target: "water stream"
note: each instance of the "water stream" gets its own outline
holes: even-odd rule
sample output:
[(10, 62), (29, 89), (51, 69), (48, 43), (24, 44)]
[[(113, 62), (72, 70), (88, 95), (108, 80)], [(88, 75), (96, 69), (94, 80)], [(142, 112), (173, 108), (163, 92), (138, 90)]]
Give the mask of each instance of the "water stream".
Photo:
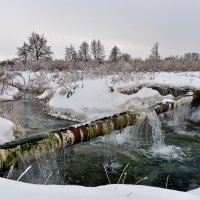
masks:
[[(140, 183), (145, 185), (161, 187), (166, 187), (166, 182), (168, 178), (167, 188), (184, 191), (200, 187), (200, 139), (194, 135), (194, 131), (192, 127), (188, 127), (185, 118), (189, 113), (189, 108), (184, 108), (175, 112), (171, 111), (158, 117), (154, 112), (148, 113), (145, 123), (125, 128), (122, 132), (116, 132), (106, 136), (97, 138), (89, 142), (82, 143), (66, 149), (60, 152), (53, 152), (44, 158), (41, 158), (38, 154), (38, 159), (30, 163), (25, 163), (19, 168), (14, 168), (11, 178), (16, 180), (25, 169), (31, 165), (32, 167), (23, 177), (20, 181), (42, 184), (71, 184), (89, 186), (95, 186), (112, 183), (116, 184), (120, 177), (125, 166), (129, 164), (119, 183), (134, 184), (141, 179), (148, 178)], [(28, 103), (14, 102), (7, 103), (17, 111), (23, 120), (24, 125), (35, 132), (42, 132), (57, 128), (61, 126), (68, 126), (71, 122), (51, 118), (44, 116), (41, 112), (40, 104), (37, 99)], [(194, 129), (197, 135), (200, 133), (198, 129)], [(182, 134), (183, 131), (188, 134)]]
[(69, 125), (75, 124), (75, 122), (64, 120), (54, 118), (43, 114), (43, 112), (45, 108), (45, 103), (44, 101), (40, 101), (34, 98), (38, 95), (38, 94), (28, 91), (22, 91), (20, 100), (3, 102), (2, 104), (8, 108), (14, 110), (17, 116), (19, 122), (29, 135), (33, 135), (43, 133), (47, 133), (53, 130), (55, 130), (61, 128), (71, 126)]

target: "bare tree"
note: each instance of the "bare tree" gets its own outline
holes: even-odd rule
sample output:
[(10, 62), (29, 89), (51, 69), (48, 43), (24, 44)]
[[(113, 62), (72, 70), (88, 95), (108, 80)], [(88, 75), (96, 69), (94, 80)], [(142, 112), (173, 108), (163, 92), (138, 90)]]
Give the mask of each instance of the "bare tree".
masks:
[(79, 55), (79, 59), (85, 61), (86, 62), (90, 59), (89, 48), (89, 44), (86, 42), (84, 40), (80, 46), (80, 49), (78, 53)]
[(9, 85), (9, 77), (6, 75), (9, 73), (4, 72), (6, 71), (1, 70), (0, 75), (0, 95), (1, 95), (8, 89)]
[(185, 54), (184, 55), (184, 59), (193, 60), (197, 61), (197, 59), (198, 61), (200, 57), (199, 53), (191, 52), (193, 53), (190, 52)]
[(132, 58), (130, 54), (126, 53), (123, 53), (121, 57), (122, 57), (122, 61), (123, 59), (124, 61), (129, 63), (130, 61), (131, 63)]
[(121, 52), (119, 48), (116, 46), (114, 46), (111, 51), (109, 56), (109, 60), (111, 60), (111, 62), (115, 62), (119, 61), (121, 56)]
[(149, 57), (150, 59), (158, 61), (159, 59), (160, 61), (159, 48), (159, 43), (157, 42), (155, 42), (153, 48), (151, 50), (151, 55)]
[(17, 50), (17, 55), (22, 63), (25, 65), (27, 62), (29, 55), (29, 48), (28, 44), (24, 42), (23, 46), (22, 47), (18, 47)]
[(100, 62), (104, 60), (105, 56), (105, 52), (104, 47), (100, 40), (97, 40), (96, 42), (95, 38), (91, 43), (91, 53), (93, 56), (95, 61), (99, 61)]
[(77, 59), (77, 54), (73, 45), (69, 45), (71, 46), (65, 48), (65, 60), (72, 60), (76, 61)]
[(47, 46), (47, 39), (43, 36), (45, 35), (40, 35), (34, 32), (33, 31), (31, 35), (28, 39), (29, 42), (28, 47), (29, 47), (28, 50), (30, 57), (34, 60), (47, 60), (52, 58), (53, 51), (52, 53), (51, 48), (50, 46)]

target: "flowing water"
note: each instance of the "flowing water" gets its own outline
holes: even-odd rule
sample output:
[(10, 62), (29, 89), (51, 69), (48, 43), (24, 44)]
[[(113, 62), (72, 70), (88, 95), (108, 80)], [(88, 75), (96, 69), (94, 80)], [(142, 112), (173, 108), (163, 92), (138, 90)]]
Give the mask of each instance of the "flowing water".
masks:
[[(89, 142), (82, 143), (66, 149), (60, 152), (52, 152), (43, 159), (38, 154), (38, 159), (30, 163), (26, 163), (18, 169), (14, 167), (11, 178), (16, 180), (24, 170), (25, 171), (30, 164), (33, 167), (22, 177), (21, 181), (42, 184), (71, 184), (89, 186), (95, 186), (112, 183), (116, 184), (120, 178), (120, 183), (134, 184), (145, 177), (148, 178), (140, 182), (141, 184), (184, 191), (200, 187), (200, 130), (193, 127), (188, 127), (185, 120), (190, 113), (190, 108), (186, 106), (173, 111), (168, 112), (158, 117), (154, 112), (147, 113), (147, 118), (144, 123), (138, 125), (125, 128), (122, 132), (116, 132), (106, 136), (97, 138)], [(24, 107), (25, 111), (21, 111), (26, 116), (26, 110), (32, 109), (32, 117), (33, 121), (41, 126), (41, 130), (45, 130), (46, 124), (43, 125), (43, 120), (36, 121), (45, 117), (39, 112), (35, 112), (37, 108), (25, 108), (34, 106), (28, 102)], [(57, 127), (60, 122), (63, 127), (63, 121), (57, 120), (53, 128)], [(30, 120), (25, 120), (25, 124)]]
[(16, 115), (19, 122), (28, 133), (28, 135), (33, 135), (41, 133), (47, 133), (53, 130), (59, 129), (60, 128), (67, 127), (75, 123), (75, 122), (57, 119), (43, 114), (43, 112), (45, 108), (45, 102), (37, 100), (35, 98), (38, 94), (31, 92), (27, 91), (23, 91), (20, 99), (16, 101), (10, 101), (1, 103), (8, 108), (14, 110)]

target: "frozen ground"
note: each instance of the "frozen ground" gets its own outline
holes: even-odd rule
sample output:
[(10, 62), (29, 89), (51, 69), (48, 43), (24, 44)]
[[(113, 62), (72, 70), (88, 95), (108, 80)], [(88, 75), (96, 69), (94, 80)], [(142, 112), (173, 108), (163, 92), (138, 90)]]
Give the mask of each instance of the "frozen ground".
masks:
[(8, 120), (1, 117), (0, 118), (0, 144), (4, 144), (3, 143), (15, 140), (14, 133), (15, 128), (15, 124), (12, 122)]

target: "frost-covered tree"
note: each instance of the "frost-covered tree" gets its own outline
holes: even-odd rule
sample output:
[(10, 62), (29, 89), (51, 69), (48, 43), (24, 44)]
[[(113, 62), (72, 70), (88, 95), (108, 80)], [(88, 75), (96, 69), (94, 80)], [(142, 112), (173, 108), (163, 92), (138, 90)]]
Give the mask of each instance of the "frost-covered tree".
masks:
[(120, 60), (121, 54), (121, 53), (120, 49), (116, 46), (114, 46), (111, 51), (109, 56), (109, 60), (112, 62), (116, 62)]
[(91, 43), (91, 53), (95, 61), (103, 61), (105, 57), (105, 52), (104, 47), (100, 40), (97, 40), (96, 42), (95, 38)]
[(43, 36), (45, 35), (41, 35), (34, 32), (33, 31), (31, 35), (28, 39), (29, 43), (28, 44), (28, 50), (30, 57), (34, 60), (47, 60), (52, 58), (52, 55), (53, 53), (50, 46), (47, 45), (47, 39)]
[(17, 50), (17, 55), (22, 63), (25, 65), (27, 62), (29, 55), (29, 48), (28, 44), (24, 42), (23, 46), (22, 47), (18, 47)]
[(198, 61), (200, 57), (199, 53), (191, 52), (193, 53), (190, 52), (185, 54), (184, 55), (184, 59), (193, 60), (197, 61), (197, 59)]
[(122, 57), (122, 61), (123, 60), (126, 62), (131, 62), (132, 58), (130, 54), (126, 53), (123, 53), (121, 57)]
[(150, 59), (158, 61), (159, 59), (160, 61), (159, 48), (159, 43), (157, 42), (155, 42), (153, 48), (151, 50), (151, 55), (149, 57)]
[(71, 46), (65, 48), (65, 60), (71, 60), (76, 61), (77, 59), (77, 53), (74, 46), (73, 45), (69, 45)]
[(24, 43), (22, 47), (17, 48), (17, 53), (18, 57), (22, 59), (24, 64), (24, 62), (27, 62), (27, 58), (33, 60), (47, 60), (52, 58), (52, 55), (53, 53), (50, 46), (47, 45), (47, 39), (43, 36), (45, 35), (41, 35), (34, 32), (32, 32), (30, 37), (28, 37), (28, 43)]
[(79, 48), (80, 48), (78, 52), (78, 56), (80, 60), (82, 60), (86, 62), (90, 59), (89, 48), (89, 44), (85, 41), (83, 41)]

